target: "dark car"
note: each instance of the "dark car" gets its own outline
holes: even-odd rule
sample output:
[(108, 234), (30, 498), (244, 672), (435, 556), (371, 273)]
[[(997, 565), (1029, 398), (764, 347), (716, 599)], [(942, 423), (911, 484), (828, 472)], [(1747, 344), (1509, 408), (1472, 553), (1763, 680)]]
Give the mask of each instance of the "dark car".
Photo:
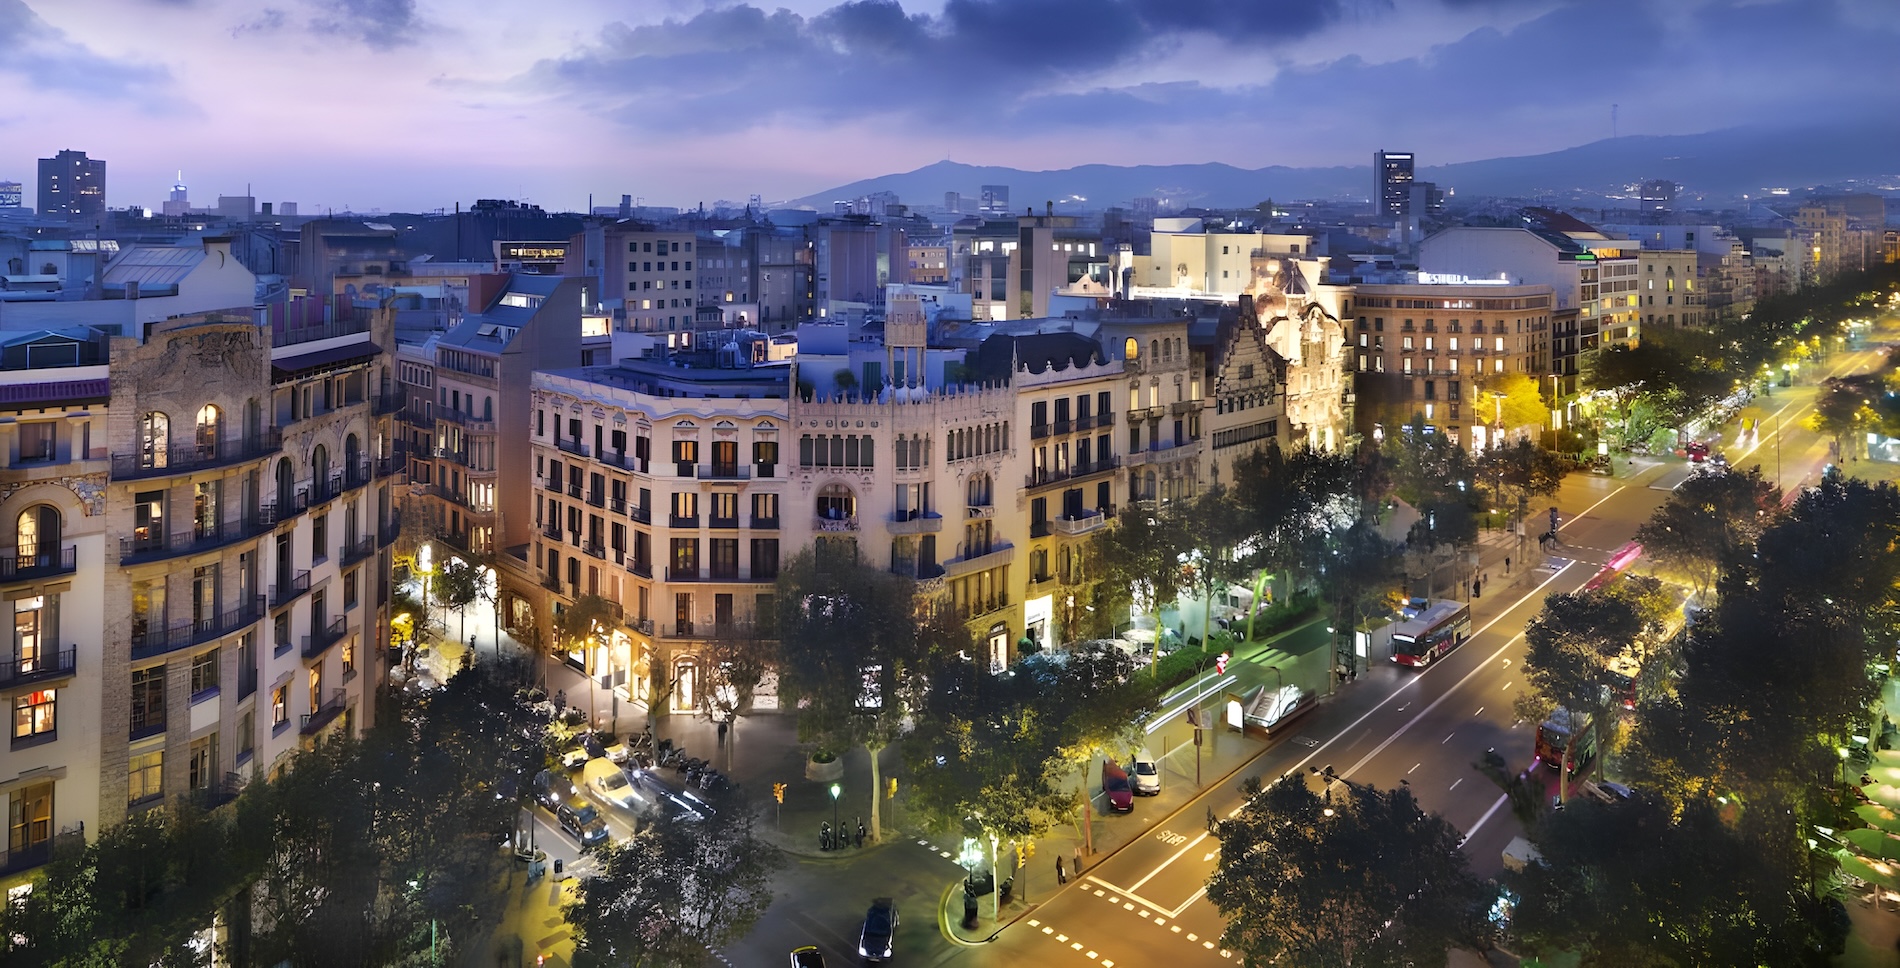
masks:
[(675, 785), (659, 774), (650, 770), (636, 770), (629, 773), (629, 779), (642, 800), (641, 812), (650, 818), (661, 816), (675, 820), (698, 821), (711, 816), (716, 812), (710, 804), (690, 791)]
[(533, 783), (533, 795), (536, 802), (553, 812), (563, 803), (577, 793), (572, 783), (564, 776), (560, 776), (548, 770), (542, 770), (535, 777)]
[(606, 824), (592, 804), (575, 796), (565, 801), (555, 810), (556, 816), (562, 827), (585, 847), (597, 845), (606, 841), (609, 833)]
[(825, 961), (818, 947), (808, 945), (794, 949), (790, 954), (791, 968), (825, 968)]
[(891, 898), (876, 898), (866, 915), (859, 944), (859, 954), (867, 961), (886, 961), (892, 956), (892, 940), (899, 920), (896, 906)]
[(1105, 760), (1103, 766), (1102, 788), (1109, 807), (1112, 811), (1125, 813), (1133, 811), (1133, 790), (1129, 778), (1124, 770), (1114, 762)]

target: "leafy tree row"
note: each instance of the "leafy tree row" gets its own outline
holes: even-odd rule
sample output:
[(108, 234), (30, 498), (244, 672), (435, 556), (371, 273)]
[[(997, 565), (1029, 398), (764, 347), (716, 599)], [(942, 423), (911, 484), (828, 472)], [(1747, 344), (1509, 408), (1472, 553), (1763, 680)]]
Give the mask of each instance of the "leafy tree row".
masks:
[(92, 844), (60, 852), (22, 900), (0, 908), (0, 961), (21, 966), (188, 965), (208, 963), (209, 953), (193, 946), (195, 936), (221, 918), (229, 935), (221, 959), (251, 964), (366, 965), (420, 964), (427, 957), (431, 922), (450, 951), (479, 932), (477, 912), (495, 910), (506, 841), (529, 776), (545, 762), (533, 715), (516, 698), (528, 672), (523, 664), (483, 663), (402, 710), (386, 695), (375, 727), (359, 741), (337, 737), (299, 754), (269, 781), (254, 780), (231, 803), (208, 812), (182, 797), (104, 830)]

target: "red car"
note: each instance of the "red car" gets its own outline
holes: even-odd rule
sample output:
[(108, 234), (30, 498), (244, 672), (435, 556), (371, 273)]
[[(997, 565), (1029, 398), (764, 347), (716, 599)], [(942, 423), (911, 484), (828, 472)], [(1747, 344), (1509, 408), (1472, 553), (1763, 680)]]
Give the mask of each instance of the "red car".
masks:
[(1685, 448), (1689, 460), (1694, 463), (1701, 463), (1709, 457), (1710, 447), (1705, 441), (1691, 441)]
[(1105, 760), (1103, 766), (1102, 790), (1110, 810), (1123, 813), (1133, 812), (1133, 788), (1125, 771), (1114, 762)]

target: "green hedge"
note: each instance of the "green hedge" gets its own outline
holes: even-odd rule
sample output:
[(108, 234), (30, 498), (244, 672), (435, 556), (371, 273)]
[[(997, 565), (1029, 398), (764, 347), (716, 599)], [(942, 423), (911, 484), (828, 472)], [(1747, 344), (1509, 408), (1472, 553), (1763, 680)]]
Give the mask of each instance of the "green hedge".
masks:
[[(1299, 625), (1316, 613), (1320, 606), (1315, 592), (1302, 590), (1259, 611), (1253, 624), (1256, 642)], [(1232, 624), (1237, 634), (1245, 634), (1247, 623), (1243, 620)]]

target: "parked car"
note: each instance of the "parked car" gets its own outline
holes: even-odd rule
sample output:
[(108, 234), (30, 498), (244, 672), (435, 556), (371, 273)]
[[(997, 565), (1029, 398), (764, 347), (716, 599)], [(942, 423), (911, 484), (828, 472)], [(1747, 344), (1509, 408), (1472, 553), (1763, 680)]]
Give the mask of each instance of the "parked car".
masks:
[(660, 774), (649, 770), (635, 770), (629, 776), (640, 798), (638, 809), (644, 817), (664, 816), (670, 819), (696, 821), (709, 817), (715, 812), (711, 805), (690, 791), (675, 786)]
[(1136, 754), (1132, 763), (1134, 792), (1139, 795), (1150, 796), (1159, 795), (1161, 779), (1156, 761), (1152, 754), (1144, 749)]
[(630, 750), (626, 744), (617, 742), (605, 748), (605, 758), (613, 763), (625, 766), (630, 758)]
[(791, 968), (825, 968), (825, 962), (822, 954), (818, 948), (809, 944), (792, 950), (790, 954)]
[(605, 842), (609, 833), (607, 826), (593, 805), (575, 796), (563, 801), (555, 811), (557, 819), (562, 827), (585, 847), (593, 846)]
[(1104, 760), (1102, 788), (1110, 810), (1123, 813), (1132, 812), (1133, 806), (1133, 790), (1128, 776), (1122, 768), (1112, 761)]
[(607, 757), (607, 751), (596, 733), (592, 731), (582, 732), (577, 738), (577, 742), (590, 758), (603, 758)]
[(584, 768), (583, 776), (587, 788), (605, 802), (629, 811), (640, 812), (642, 799), (624, 771), (619, 767), (604, 759), (590, 760)]
[(892, 955), (892, 942), (899, 918), (894, 901), (889, 897), (875, 899), (866, 915), (859, 944), (859, 955), (868, 961), (881, 962), (889, 959)]
[(569, 771), (582, 768), (590, 758), (586, 749), (579, 745), (574, 745), (563, 752), (561, 756), (561, 765)]

